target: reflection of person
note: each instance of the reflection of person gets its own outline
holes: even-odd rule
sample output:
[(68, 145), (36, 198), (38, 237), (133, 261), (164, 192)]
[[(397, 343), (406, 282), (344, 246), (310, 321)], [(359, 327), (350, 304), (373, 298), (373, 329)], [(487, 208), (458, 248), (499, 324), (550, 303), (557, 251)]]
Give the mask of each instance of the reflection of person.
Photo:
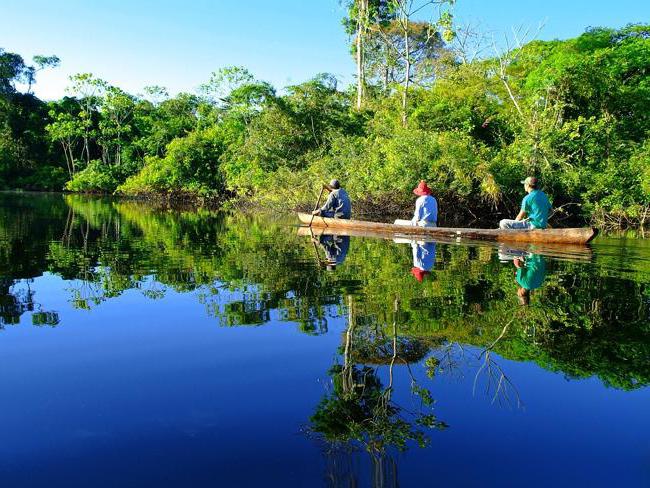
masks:
[(544, 192), (538, 189), (539, 185), (538, 179), (534, 177), (527, 177), (522, 183), (527, 194), (522, 201), (520, 212), (514, 220), (506, 219), (501, 220), (499, 224), (499, 229), (516, 229), (521, 230), (544, 229), (547, 227), (547, 222), (549, 213), (551, 206), (547, 196)]
[(319, 237), (319, 244), (324, 248), (326, 259), (326, 265), (328, 270), (334, 270), (336, 266), (343, 263), (347, 255), (350, 242), (350, 236), (326, 235), (324, 234)]
[(413, 266), (411, 271), (414, 277), (420, 282), (422, 282), (425, 276), (430, 273), (431, 270), (435, 264), (436, 248), (436, 242), (431, 242), (414, 241), (411, 243), (413, 255)]
[(501, 243), (498, 249), (498, 257), (501, 263), (505, 263), (513, 260), (517, 258), (524, 258), (531, 255), (530, 252), (522, 249), (510, 248), (507, 244)]
[(323, 206), (319, 209), (312, 212), (313, 215), (319, 215), (323, 217), (346, 219), (351, 219), (351, 202), (347, 193), (340, 185), (340, 182), (336, 179), (332, 179), (328, 185), (324, 187), (330, 192), (328, 198)]
[(424, 180), (421, 180), (417, 187), (413, 191), (418, 197), (415, 203), (415, 209), (413, 218), (410, 220), (395, 220), (394, 224), (401, 225), (410, 225), (424, 227), (436, 227), (438, 218), (438, 207), (437, 200), (432, 195), (432, 191), (426, 184)]
[(517, 293), (519, 300), (522, 305), (529, 305), (530, 301), (530, 295), (531, 291), (540, 287), (545, 279), (546, 275), (546, 265), (544, 256), (536, 254), (530, 254), (527, 258), (520, 257), (516, 257), (513, 262), (517, 269), (516, 274), (516, 281), (519, 286)]

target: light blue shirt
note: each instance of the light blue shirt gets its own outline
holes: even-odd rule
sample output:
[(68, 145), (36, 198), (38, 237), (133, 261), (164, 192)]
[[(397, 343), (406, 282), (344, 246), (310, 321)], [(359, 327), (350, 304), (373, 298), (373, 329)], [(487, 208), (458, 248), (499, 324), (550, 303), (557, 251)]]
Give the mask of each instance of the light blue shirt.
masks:
[(430, 195), (425, 195), (419, 197), (416, 201), (414, 215), (412, 221), (414, 225), (424, 226), (427, 224), (433, 224), (437, 225), (438, 215), (438, 205), (436, 199)]
[(435, 264), (436, 252), (436, 242), (422, 242), (424, 243), (412, 242), (413, 266), (425, 271), (431, 271), (431, 270)]
[(333, 217), (337, 218), (350, 219), (351, 215), (351, 202), (347, 193), (342, 187), (331, 191), (326, 202), (321, 209), (322, 215), (326, 217)]

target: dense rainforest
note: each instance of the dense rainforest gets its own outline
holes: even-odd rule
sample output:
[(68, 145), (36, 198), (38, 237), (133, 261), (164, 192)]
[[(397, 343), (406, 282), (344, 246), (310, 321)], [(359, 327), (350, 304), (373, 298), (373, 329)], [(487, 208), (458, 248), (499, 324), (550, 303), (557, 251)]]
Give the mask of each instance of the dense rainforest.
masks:
[(556, 222), (570, 215), (611, 227), (642, 226), (650, 216), (650, 25), (630, 25), (621, 29), (591, 28), (576, 39), (518, 42), (501, 49), (486, 45), (485, 37), (468, 29), (452, 28), (449, 15), (443, 12), (436, 23), (415, 21), (407, 11), (381, 11), (382, 2), (351, 2), (350, 15), (345, 21), (357, 67), (357, 85), (342, 89), (332, 74), (318, 74), (310, 81), (278, 90), (240, 66), (217, 70), (197, 92), (170, 96), (163, 87), (149, 86), (136, 96), (87, 73), (71, 76), (67, 97), (45, 102), (31, 93), (39, 70), (57, 67), (58, 57), (35, 56), (32, 66), (18, 54), (0, 49), (0, 189), (51, 190), (190, 198), (202, 201), (241, 198), (268, 206), (294, 207), (314, 201), (322, 182), (336, 176), (345, 184), (358, 210), (373, 206), (390, 210), (412, 202), (411, 187), (425, 178), (441, 202), (441, 222), (467, 221), (514, 212), (523, 193), (519, 181), (527, 175), (537, 175), (554, 202)]

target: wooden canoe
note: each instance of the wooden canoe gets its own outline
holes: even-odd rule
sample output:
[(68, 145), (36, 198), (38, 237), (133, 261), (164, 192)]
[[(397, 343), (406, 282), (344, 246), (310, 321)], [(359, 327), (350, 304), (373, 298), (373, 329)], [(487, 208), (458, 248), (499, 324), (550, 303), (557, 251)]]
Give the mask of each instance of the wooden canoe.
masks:
[(501, 242), (535, 243), (554, 244), (585, 244), (591, 241), (597, 234), (597, 229), (591, 228), (582, 228), (518, 230), (484, 229), (429, 227), (420, 227), (355, 220), (326, 218), (314, 215), (312, 222), (312, 214), (298, 213), (298, 217), (303, 224), (310, 224), (316, 228), (323, 228), (334, 231), (336, 230), (367, 231), (379, 234), (418, 236), (436, 238), (482, 240)]

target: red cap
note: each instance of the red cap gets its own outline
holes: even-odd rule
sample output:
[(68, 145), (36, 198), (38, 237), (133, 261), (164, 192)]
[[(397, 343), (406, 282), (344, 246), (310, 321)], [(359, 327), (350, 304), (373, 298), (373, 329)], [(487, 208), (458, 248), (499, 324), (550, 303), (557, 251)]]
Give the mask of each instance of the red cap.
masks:
[(429, 271), (426, 271), (421, 269), (417, 267), (412, 267), (411, 272), (418, 282), (422, 282), (424, 277), (428, 274), (429, 274)]
[(413, 193), (419, 196), (427, 195), (431, 195), (432, 193), (431, 189), (428, 187), (424, 180), (421, 180), (418, 185), (413, 191)]

